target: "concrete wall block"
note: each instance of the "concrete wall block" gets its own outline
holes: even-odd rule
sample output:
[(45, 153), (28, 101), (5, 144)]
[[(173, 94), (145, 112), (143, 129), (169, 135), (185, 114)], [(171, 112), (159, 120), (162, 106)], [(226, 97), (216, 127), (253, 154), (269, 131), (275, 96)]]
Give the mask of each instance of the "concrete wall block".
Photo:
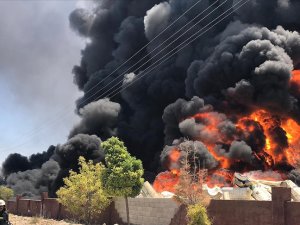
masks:
[(159, 220), (159, 223), (166, 225), (169, 225), (171, 221), (171, 219), (169, 218), (159, 218), (158, 222)]

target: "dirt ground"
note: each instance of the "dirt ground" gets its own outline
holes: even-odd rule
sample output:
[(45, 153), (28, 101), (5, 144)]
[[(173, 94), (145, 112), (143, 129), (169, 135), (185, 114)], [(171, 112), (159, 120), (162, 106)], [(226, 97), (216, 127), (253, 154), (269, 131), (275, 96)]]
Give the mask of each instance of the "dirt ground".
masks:
[(37, 217), (26, 217), (18, 216), (10, 214), (9, 217), (10, 222), (14, 225), (35, 225), (33, 224), (40, 225), (80, 225), (80, 224), (64, 221), (58, 221), (50, 219), (45, 219)]

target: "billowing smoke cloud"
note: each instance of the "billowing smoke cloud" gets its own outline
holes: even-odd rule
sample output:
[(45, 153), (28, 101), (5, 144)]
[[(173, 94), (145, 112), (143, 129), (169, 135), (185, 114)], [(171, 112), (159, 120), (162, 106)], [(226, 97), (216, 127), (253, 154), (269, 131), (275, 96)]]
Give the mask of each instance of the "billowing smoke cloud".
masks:
[(103, 138), (107, 138), (116, 135), (116, 125), (120, 111), (120, 104), (111, 102), (107, 99), (100, 99), (99, 101), (90, 103), (83, 108), (79, 110), (79, 113), (82, 118), (81, 122), (73, 128), (70, 134), (70, 138), (77, 134), (83, 133), (86, 134), (97, 135)]
[(144, 18), (145, 34), (148, 40), (150, 40), (160, 33), (166, 28), (168, 24), (168, 20), (170, 19), (171, 11), (171, 7), (169, 3), (168, 2), (164, 2), (157, 5), (156, 5), (149, 10), (147, 12), (145, 17)]
[(55, 148), (56, 147), (52, 145), (50, 146), (49, 146), (48, 150), (41, 153), (32, 154), (29, 158), (30, 166), (33, 169), (41, 168), (43, 164), (49, 160), (52, 156), (54, 152)]
[(51, 145), (48, 149), (48, 150), (41, 153), (32, 154), (29, 158), (20, 154), (16, 153), (12, 154), (9, 155), (3, 163), (2, 168), (2, 172), (4, 176), (7, 176), (13, 173), (25, 171), (31, 169), (39, 169), (44, 163), (48, 161), (53, 154), (55, 149), (55, 146)]
[(300, 186), (300, 171), (298, 170), (293, 170), (289, 173), (288, 178), (290, 179), (294, 182), (299, 186)]
[(4, 176), (8, 176), (9, 174), (14, 173), (20, 171), (25, 171), (29, 169), (30, 169), (30, 164), (27, 157), (20, 155), (22, 154), (15, 153), (14, 154), (10, 154), (4, 162), (2, 166), (2, 172)]
[[(78, 134), (68, 140), (65, 144), (56, 146), (50, 146), (48, 150), (42, 153), (34, 154), (28, 158), (18, 154), (14, 154), (8, 157), (4, 163), (2, 171), (5, 171), (7, 185), (14, 189), (15, 193), (30, 197), (37, 196), (42, 192), (47, 191), (51, 197), (55, 197), (57, 189), (63, 185), (63, 178), (68, 176), (70, 170), (78, 171), (78, 159), (80, 155), (87, 159), (92, 160), (96, 163), (104, 160), (104, 153), (100, 146), (101, 140), (96, 135)], [(22, 166), (26, 164), (26, 167)]]
[(281, 26), (272, 31), (266, 28), (250, 27), (228, 37), (217, 45), (214, 52), (204, 61), (196, 61), (192, 63), (186, 82), (187, 84), (187, 95), (191, 96), (195, 95), (203, 97), (214, 96), (218, 96), (218, 101), (222, 100), (226, 100), (238, 109), (242, 108), (249, 112), (252, 107), (261, 107), (271, 111), (275, 111), (281, 113), (292, 113), (298, 110), (297, 102), (294, 96), (289, 93), (289, 84), (291, 72), (294, 68), (293, 59), (299, 59), (299, 45), (300, 37), (298, 33), (285, 31)]
[[(108, 124), (109, 129), (124, 140), (132, 153), (142, 159), (147, 170), (155, 171), (161, 150), (164, 144), (171, 146), (174, 140), (187, 137), (194, 140), (202, 141), (221, 156), (225, 156), (235, 161), (241, 160), (259, 169), (262, 165), (256, 154), (260, 154), (267, 144), (262, 127), (253, 120), (239, 121), (242, 127), (251, 128), (251, 132), (245, 132), (235, 126), (239, 116), (248, 115), (258, 108), (264, 109), (282, 116), (291, 117), (299, 121), (299, 97), (291, 91), (291, 71), (297, 67), (299, 59), (300, 35), (294, 31), (299, 29), (299, 17), (296, 12), (300, 4), (295, 1), (279, 1), (261, 2), (251, 1), (243, 7), (214, 27), (178, 53), (152, 71), (146, 69), (148, 65), (156, 65), (155, 61), (174, 48), (223, 12), (231, 12), (230, 7), (238, 1), (233, 0), (224, 2), (202, 1), (159, 37), (155, 37), (197, 1), (196, 0), (152, 1), (142, 1), (118, 0), (113, 2), (103, 1), (88, 13), (78, 10), (73, 12), (70, 19), (73, 28), (91, 40), (83, 52), (81, 65), (74, 68), (75, 80), (78, 86), (86, 94), (76, 103), (79, 110), (97, 98), (93, 95), (97, 89), (97, 97), (109, 96), (108, 88), (119, 82), (114, 88), (111, 101), (120, 104), (121, 109), (118, 113), (117, 125)], [(108, 135), (100, 132), (102, 128), (90, 127), (84, 116), (77, 133), (97, 134), (104, 140)], [(281, 154), (288, 141), (283, 141), (285, 134), (279, 127), (269, 132), (274, 140), (281, 140), (276, 151)], [(189, 26), (177, 33), (176, 38), (194, 24), (194, 28), (177, 40), (170, 36), (192, 19), (193, 21)], [(142, 46), (156, 39), (116, 72), (114, 70), (129, 58)], [(96, 89), (91, 88), (100, 81), (101, 85)], [(142, 57), (146, 58), (141, 62), (131, 68)], [(210, 5), (211, 10), (201, 14)], [(113, 95), (122, 88), (122, 94)], [(293, 17), (281, 12), (289, 12)], [(147, 76), (140, 78), (147, 71)], [(195, 116), (202, 113), (202, 118)], [(215, 129), (207, 129), (215, 125)], [(111, 112), (112, 118), (117, 117)], [(170, 37), (169, 42), (163, 42)], [(173, 40), (173, 44), (166, 46)], [(208, 15), (212, 10), (216, 11)], [(110, 82), (117, 77), (116, 81)]]
[(193, 97), (190, 102), (189, 100), (188, 102), (183, 99), (178, 99), (176, 102), (169, 105), (165, 108), (162, 118), (165, 124), (165, 131), (164, 129), (165, 137), (165, 141), (167, 144), (171, 144), (173, 140), (182, 136), (180, 132), (180, 127), (179, 129), (178, 125), (182, 120), (183, 118), (187, 118), (200, 112), (209, 110), (210, 107), (204, 107), (204, 101), (198, 97)]
[[(202, 142), (196, 141), (184, 141), (182, 142), (177, 144), (173, 146), (165, 146), (161, 154), (161, 161), (163, 165), (167, 168), (173, 168), (171, 167), (177, 168), (175, 167), (179, 168), (181, 163), (184, 163), (185, 158), (193, 160), (193, 166), (204, 169), (204, 168), (211, 169), (217, 167), (218, 163), (211, 154), (207, 148)], [(174, 165), (169, 165), (169, 156), (174, 149), (178, 150), (180, 152), (181, 158), (178, 162), (180, 164)]]
[(101, 140), (96, 135), (78, 134), (68, 140), (65, 144), (57, 146), (53, 155), (51, 159), (57, 161), (60, 167), (60, 170), (54, 182), (53, 187), (50, 193), (51, 196), (55, 196), (57, 191), (59, 187), (63, 186), (63, 178), (69, 175), (69, 171), (72, 169), (74, 171), (78, 171), (79, 166), (78, 165), (78, 159), (81, 155), (86, 159), (91, 160), (95, 163), (102, 162), (104, 161), (104, 152), (101, 148)]
[[(116, 90), (123, 82), (124, 86), (131, 84), (136, 80), (150, 63), (150, 61), (143, 66), (146, 60), (150, 59), (148, 53), (153, 50), (168, 37), (210, 5), (210, 1), (203, 1), (197, 5), (177, 23), (169, 29), (155, 41), (111, 76), (108, 77), (116, 68), (151, 40), (161, 31), (180, 16), (183, 12), (197, 2), (177, 0), (171, 2), (155, 0), (151, 1), (143, 0), (138, 1), (128, 0), (118, 0), (113, 2), (102, 1), (94, 10), (94, 17), (88, 23), (86, 13), (82, 16), (77, 26), (72, 17), (71, 19), (72, 26), (77, 30), (81, 30), (83, 25), (92, 23), (88, 36), (91, 41), (83, 52), (81, 65), (74, 68), (75, 80), (79, 88), (85, 92), (83, 98), (78, 100), (77, 108), (81, 108), (86, 104), (96, 99), (93, 95), (97, 89), (97, 96), (106, 96), (108, 88), (120, 81), (120, 85), (112, 89)], [(119, 103), (122, 108), (118, 125), (118, 134), (126, 143), (132, 153), (144, 160), (145, 167), (150, 170), (155, 170), (163, 143), (163, 123), (161, 117), (166, 106), (180, 97), (185, 97), (185, 87), (184, 82), (187, 70), (193, 58), (198, 55), (197, 48), (210, 41), (207, 37), (202, 37), (203, 43), (195, 43), (188, 48), (175, 55), (169, 62), (165, 63), (150, 73), (147, 79), (142, 79), (129, 89), (124, 90), (123, 95), (117, 95), (111, 100)], [(205, 19), (193, 28), (193, 32), (206, 25), (208, 20), (217, 14), (228, 9), (232, 1), (228, 1), (210, 15), (204, 14), (192, 23), (194, 24), (207, 15)], [(185, 40), (192, 31), (174, 42), (168, 49), (177, 46), (181, 41)], [(215, 36), (220, 30), (213, 29), (206, 35)], [(144, 56), (145, 60), (127, 71), (130, 67)], [(106, 78), (96, 90), (91, 87)], [(105, 87), (112, 79), (118, 76), (118, 80)], [(155, 60), (159, 58), (155, 55), (158, 51), (151, 53)], [(131, 73), (131, 78), (123, 75), (124, 72)], [(83, 13), (74, 12), (77, 18)], [(167, 42), (158, 49), (168, 46)], [(216, 8), (218, 4), (215, 4), (212, 9)], [(126, 77), (126, 82), (121, 81)], [(219, 28), (227, 26), (223, 24)]]
[[(68, 143), (57, 147), (52, 158), (58, 162), (61, 168), (56, 183), (57, 187), (61, 185), (62, 177), (66, 176), (68, 168), (76, 168), (78, 156), (83, 155), (95, 161), (101, 161), (103, 154), (99, 146), (100, 142), (113, 135), (119, 136), (125, 143), (131, 153), (142, 160), (147, 171), (158, 172), (160, 158), (163, 163), (172, 149), (183, 143), (194, 146), (194, 150), (205, 163), (205, 167), (212, 169), (234, 161), (237, 165), (234, 170), (242, 171), (246, 168), (252, 170), (265, 169), (267, 161), (271, 168), (276, 162), (269, 159), (269, 155), (263, 151), (272, 141), (276, 141), (275, 152), (282, 155), (288, 144), (287, 135), (278, 122), (278, 118), (293, 118), (299, 123), (300, 96), (296, 85), (291, 85), (292, 70), (299, 69), (300, 45), (300, 16), (299, 12), (300, 4), (297, 0), (281, 1), (276, 0), (262, 1), (252, 0), (205, 33), (195, 41), (174, 55), (167, 61), (158, 65), (156, 61), (173, 49), (177, 49), (180, 44), (225, 11), (232, 12), (232, 5), (238, 1), (184, 0), (104, 0), (95, 2), (93, 10), (77, 9), (69, 15), (71, 27), (82, 36), (90, 40), (82, 52), (81, 63), (73, 68), (75, 83), (84, 94), (77, 102), (77, 111), (82, 120), (71, 130)], [(274, 126), (267, 128), (252, 118), (239, 119), (243, 116), (247, 117), (258, 109), (262, 109), (276, 115), (271, 118)], [(158, 37), (157, 35), (197, 2), (196, 6)], [(279, 165), (289, 171), (294, 168), (286, 163), (286, 157), (281, 157), (284, 165)], [(146, 44), (150, 44), (135, 56), (130, 57)], [(293, 171), (290, 176), (297, 180), (299, 174)], [(191, 20), (190, 25), (175, 33)], [(151, 65), (154, 70), (146, 70)], [(201, 14), (210, 5), (210, 9)], [(127, 64), (117, 68), (128, 60)], [(184, 138), (193, 139), (186, 142)], [(193, 29), (186, 31), (194, 25)], [(138, 61), (144, 57), (143, 62)], [(266, 134), (270, 137), (267, 141)]]
[(54, 154), (52, 157), (53, 160), (57, 161), (62, 169), (71, 169), (75, 170), (78, 166), (78, 157), (82, 156), (87, 159), (92, 160), (95, 162), (101, 162), (104, 158), (104, 153), (100, 146), (101, 141), (98, 137), (94, 135), (79, 134), (69, 139), (66, 143), (62, 145), (58, 145), (55, 150)]
[(231, 144), (231, 145), (228, 152), (227, 152), (222, 149), (221, 152), (218, 153), (234, 160), (239, 160), (244, 161), (250, 163), (253, 156), (251, 147), (247, 145), (244, 141), (233, 141)]
[(57, 176), (60, 169), (58, 163), (52, 160), (50, 160), (42, 165), (41, 169), (36, 169), (19, 172), (10, 174), (7, 178), (7, 185), (13, 189), (15, 194), (19, 194), (24, 196), (31, 197), (39, 196), (40, 192), (48, 192), (52, 190), (54, 182)]
[(296, 30), (300, 31), (300, 26), (299, 17), (298, 13), (300, 9), (300, 5), (299, 1), (295, 0), (271, 0), (267, 1), (250, 1), (246, 8), (241, 8), (237, 13), (239, 19), (244, 22), (248, 23), (252, 23), (261, 24), (262, 26), (266, 26), (271, 28), (275, 28), (279, 24), (283, 26), (287, 29)]

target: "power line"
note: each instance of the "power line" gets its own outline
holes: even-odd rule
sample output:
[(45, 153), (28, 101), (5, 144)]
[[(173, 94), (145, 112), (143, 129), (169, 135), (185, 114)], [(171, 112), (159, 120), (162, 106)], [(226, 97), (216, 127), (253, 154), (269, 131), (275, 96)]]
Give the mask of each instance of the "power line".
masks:
[[(124, 75), (129, 72), (131, 68), (132, 68), (144, 59), (153, 52), (160, 47), (166, 42), (191, 23), (192, 23), (194, 19), (199, 17), (201, 15), (208, 9), (214, 5), (212, 4), (195, 17), (180, 29), (172, 35), (166, 40), (158, 46), (145, 56), (141, 59), (135, 64), (124, 72), (122, 75)], [(187, 30), (174, 40), (166, 46), (153, 56), (153, 58), (156, 56), (157, 56), (164, 50), (169, 47), (174, 43), (181, 37), (183, 36), (189, 31), (201, 22), (211, 14), (228, 1), (229, 0), (225, 0), (225, 1), (208, 14), (199, 21), (193, 25)], [(103, 93), (97, 98), (95, 99), (97, 100), (100, 98), (105, 97), (105, 94), (111, 90), (114, 86), (118, 85), (123, 81), (121, 80)], [(94, 93), (93, 95), (88, 98), (90, 98), (94, 96), (100, 92), (106, 87), (112, 83), (117, 80), (118, 76), (117, 78), (113, 80), (107, 84), (102, 88)], [(148, 60), (136, 69), (137, 70), (141, 69), (144, 66), (153, 59), (150, 58), (149, 60)], [(214, 4), (218, 2), (217, 0)]]
[[(131, 83), (124, 88), (122, 86), (120, 90), (121, 91), (115, 92), (117, 89), (112, 92), (111, 94), (114, 94), (110, 97), (113, 97), (133, 84), (138, 80), (145, 76), (147, 74), (160, 65), (164, 62), (171, 58), (176, 53), (184, 48), (192, 42), (198, 38), (209, 30), (214, 26), (222, 21), (230, 15), (235, 11), (241, 7), (249, 1), (250, 0), (248, 0), (235, 9), (229, 14), (221, 19), (221, 20), (214, 24), (204, 32), (199, 35), (190, 42), (189, 42), (186, 44), (181, 48), (177, 50), (175, 49), (172, 50), (163, 57), (161, 58), (163, 58), (170, 53), (175, 50), (176, 50), (175, 52), (162, 62), (157, 65), (145, 74), (141, 76), (136, 79)], [(243, 1), (241, 0), (229, 9), (223, 13), (219, 16), (204, 27), (204, 28), (206, 27), (219, 18), (231, 9), (232, 9), (241, 2)], [(201, 31), (203, 28), (200, 30), (185, 41), (178, 46), (180, 46), (185, 43)], [(21, 144), (15, 147), (18, 147), (23, 145)], [(146, 70), (150, 68), (152, 65), (146, 69)], [(9, 148), (9, 150), (10, 150), (14, 148)], [(155, 64), (157, 62), (156, 60)], [(3, 153), (2, 151), (1, 153)]]
[[(220, 20), (214, 24), (212, 26), (202, 33), (195, 38), (179, 49), (177, 50), (173, 53), (167, 58), (161, 62), (149, 71), (136, 79), (131, 83), (126, 86), (125, 88), (121, 87), (121, 88), (119, 91), (115, 92), (117, 89), (116, 89), (110, 94), (114, 94), (111, 97), (111, 98), (115, 96), (120, 93), (127, 88), (132, 85), (140, 79), (144, 77), (144, 76), (150, 72), (155, 68), (156, 68), (160, 65), (165, 62), (178, 52), (183, 49), (191, 43), (197, 39), (213, 27), (221, 22), (226, 18), (232, 14), (234, 12), (240, 8), (248, 2), (251, 0), (246, 0), (243, 4), (234, 9), (233, 8), (241, 2), (244, 0), (240, 0), (240, 1), (230, 8), (229, 10), (233, 9), (234, 10)], [(199, 31), (197, 33), (191, 36), (188, 40), (197, 34)], [(225, 13), (225, 12), (217, 18), (215, 19), (217, 19)], [(169, 51), (168, 55), (170, 53)], [(147, 70), (149, 68), (148, 66)], [(172, 52), (174, 49), (171, 51)]]
[[(98, 86), (103, 82), (106, 80), (123, 66), (136, 56), (142, 51), (146, 48), (152, 43), (159, 37), (167, 30), (171, 27), (184, 16), (189, 12), (203, 0), (199, 0), (190, 7), (182, 14), (175, 20), (164, 29), (157, 35), (145, 45), (135, 53), (128, 59), (119, 66), (114, 70), (107, 76), (103, 79), (101, 80), (97, 83), (90, 89), (86, 92), (85, 91), (85, 95), (91, 92)], [(41, 130), (45, 128), (45, 121), (42, 127), (33, 129), (28, 132), (27, 132), (26, 136), (24, 135), (23, 137), (30, 137)], [(65, 114), (65, 108), (63, 108), (57, 115), (53, 120), (47, 120), (46, 123), (47, 124), (58, 119)], [(95, 94), (91, 95), (93, 96), (90, 96), (84, 100), (81, 104), (84, 104), (88, 102)], [(99, 92), (107, 86), (103, 87), (95, 93), (97, 93)]]

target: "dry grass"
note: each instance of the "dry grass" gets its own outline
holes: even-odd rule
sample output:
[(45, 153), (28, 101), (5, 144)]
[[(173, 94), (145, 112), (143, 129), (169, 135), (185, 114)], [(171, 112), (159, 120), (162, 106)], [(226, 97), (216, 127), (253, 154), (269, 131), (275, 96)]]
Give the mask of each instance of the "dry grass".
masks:
[(75, 223), (63, 221), (58, 221), (50, 219), (46, 219), (39, 217), (26, 217), (18, 216), (10, 214), (9, 216), (10, 220), (10, 222), (14, 225), (35, 225), (33, 224), (40, 225), (80, 225)]

